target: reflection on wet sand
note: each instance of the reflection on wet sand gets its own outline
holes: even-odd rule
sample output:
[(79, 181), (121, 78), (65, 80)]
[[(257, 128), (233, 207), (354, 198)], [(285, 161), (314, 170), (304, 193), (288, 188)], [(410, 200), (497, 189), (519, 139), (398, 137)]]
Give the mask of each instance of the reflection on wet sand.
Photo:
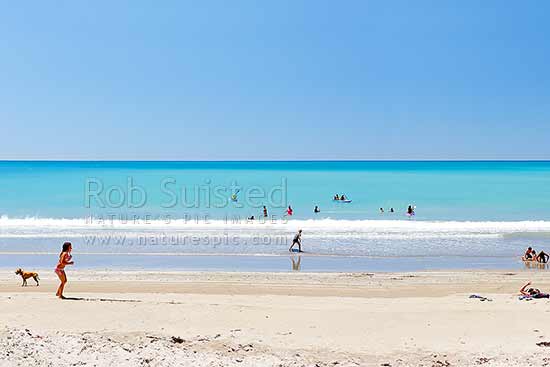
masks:
[(301, 257), (299, 254), (297, 257), (297, 261), (294, 255), (291, 256), (292, 266), (292, 271), (300, 271), (301, 269)]
[(548, 269), (548, 263), (543, 263), (535, 261), (524, 261), (525, 267), (529, 269), (541, 269), (543, 270)]

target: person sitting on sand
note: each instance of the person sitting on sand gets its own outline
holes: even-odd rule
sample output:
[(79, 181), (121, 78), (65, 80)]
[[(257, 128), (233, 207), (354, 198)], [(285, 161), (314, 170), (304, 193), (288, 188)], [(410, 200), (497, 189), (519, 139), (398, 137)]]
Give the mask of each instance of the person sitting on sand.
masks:
[(74, 263), (72, 260), (71, 252), (72, 250), (72, 244), (69, 242), (65, 242), (62, 247), (62, 251), (59, 256), (59, 261), (57, 266), (55, 272), (58, 276), (61, 282), (55, 295), (61, 299), (66, 299), (63, 295), (64, 286), (65, 286), (67, 282), (67, 278), (64, 269), (66, 265), (73, 265)]
[(532, 249), (532, 247), (528, 247), (523, 257), (521, 258), (525, 261), (528, 261), (533, 260), (532, 253), (531, 255)]
[(550, 256), (543, 251), (542, 249), (536, 257), (537, 262), (546, 264), (548, 261), (550, 257)]
[(520, 293), (525, 296), (533, 298), (550, 298), (550, 295), (546, 293), (542, 293), (539, 289), (534, 288), (530, 288), (526, 289), (530, 284), (531, 286), (531, 282), (527, 282), (520, 290)]
[(292, 250), (295, 244), (298, 244), (298, 247), (299, 251), (297, 252), (303, 252), (301, 249), (301, 238), (302, 230), (300, 229), (296, 235), (294, 237), (292, 244), (289, 249), (289, 252), (292, 252)]

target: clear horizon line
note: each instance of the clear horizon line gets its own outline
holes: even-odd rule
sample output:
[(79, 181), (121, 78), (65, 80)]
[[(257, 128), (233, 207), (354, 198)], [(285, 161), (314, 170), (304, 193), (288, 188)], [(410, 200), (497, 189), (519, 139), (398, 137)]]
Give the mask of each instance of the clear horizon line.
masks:
[(7, 159), (0, 158), (0, 162), (550, 162), (550, 158), (518, 159), (461, 159), (457, 158), (449, 159), (364, 159), (231, 159), (225, 160), (211, 159), (187, 159), (185, 160), (171, 159), (87, 159)]

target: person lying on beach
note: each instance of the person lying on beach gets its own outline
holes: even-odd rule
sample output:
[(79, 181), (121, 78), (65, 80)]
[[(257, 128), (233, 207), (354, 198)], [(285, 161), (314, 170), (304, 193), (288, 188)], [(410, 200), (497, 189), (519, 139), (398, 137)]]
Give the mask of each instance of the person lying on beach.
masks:
[(537, 262), (546, 264), (548, 261), (550, 257), (550, 256), (543, 251), (541, 250), (536, 258)]
[(289, 252), (292, 252), (292, 250), (295, 244), (298, 244), (299, 251), (297, 252), (303, 252), (301, 249), (301, 237), (302, 231), (301, 228), (295, 236), (293, 240), (292, 244), (289, 249)]
[(59, 256), (59, 261), (55, 271), (61, 282), (55, 295), (61, 299), (66, 299), (63, 295), (64, 286), (65, 286), (67, 282), (67, 278), (64, 269), (66, 265), (73, 265), (74, 263), (72, 260), (71, 252), (72, 250), (72, 244), (69, 242), (65, 242), (62, 247), (62, 251)]
[(533, 298), (550, 298), (550, 295), (546, 293), (542, 293), (539, 289), (534, 288), (530, 288), (526, 289), (527, 287), (531, 285), (531, 282), (527, 282), (520, 290), (520, 293), (524, 296), (530, 297)]

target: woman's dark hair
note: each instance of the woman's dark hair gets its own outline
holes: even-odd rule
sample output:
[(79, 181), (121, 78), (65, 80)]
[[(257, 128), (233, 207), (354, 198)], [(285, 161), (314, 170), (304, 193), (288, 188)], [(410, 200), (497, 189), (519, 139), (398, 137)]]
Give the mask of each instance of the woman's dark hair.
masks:
[(535, 295), (541, 292), (540, 291), (539, 289), (538, 289), (530, 288), (529, 287), (528, 292), (531, 295)]
[(62, 251), (63, 252), (67, 252), (70, 246), (72, 245), (71, 242), (65, 242), (64, 244), (63, 242)]

